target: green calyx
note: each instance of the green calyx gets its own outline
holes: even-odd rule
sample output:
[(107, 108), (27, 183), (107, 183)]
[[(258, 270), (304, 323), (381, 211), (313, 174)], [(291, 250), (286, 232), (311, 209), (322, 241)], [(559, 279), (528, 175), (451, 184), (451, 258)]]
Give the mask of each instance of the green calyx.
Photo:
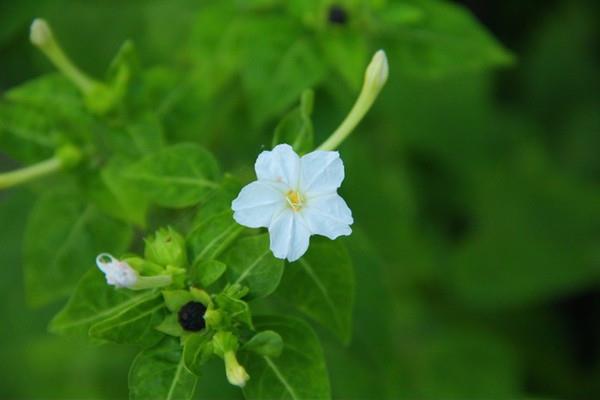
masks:
[(145, 239), (146, 244), (145, 249), (145, 258), (154, 263), (165, 266), (169, 265), (178, 268), (186, 268), (188, 264), (185, 242), (184, 237), (171, 228), (160, 228), (153, 236)]

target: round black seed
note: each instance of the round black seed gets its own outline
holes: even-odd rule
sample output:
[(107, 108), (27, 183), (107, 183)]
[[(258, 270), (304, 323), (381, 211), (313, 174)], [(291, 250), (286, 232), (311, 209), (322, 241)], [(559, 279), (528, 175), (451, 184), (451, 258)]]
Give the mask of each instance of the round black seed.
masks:
[(336, 24), (344, 25), (347, 21), (348, 19), (348, 15), (344, 8), (338, 5), (332, 5), (329, 10), (328, 17), (329, 22)]
[(192, 301), (182, 306), (178, 313), (178, 319), (180, 324), (185, 330), (190, 331), (198, 331), (202, 330), (205, 326), (204, 313), (206, 312), (206, 308), (202, 303)]

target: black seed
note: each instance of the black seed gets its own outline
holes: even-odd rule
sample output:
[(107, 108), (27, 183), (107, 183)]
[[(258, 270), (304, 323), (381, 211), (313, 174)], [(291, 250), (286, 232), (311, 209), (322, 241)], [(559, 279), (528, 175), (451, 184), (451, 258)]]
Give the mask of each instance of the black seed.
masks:
[(204, 314), (206, 311), (206, 307), (201, 303), (192, 301), (186, 304), (179, 310), (178, 315), (178, 319), (180, 324), (185, 330), (190, 331), (198, 331), (202, 330), (205, 326)]
[(338, 5), (332, 5), (329, 10), (328, 19), (330, 23), (343, 25), (347, 22), (348, 18), (347, 11), (346, 13), (345, 9)]

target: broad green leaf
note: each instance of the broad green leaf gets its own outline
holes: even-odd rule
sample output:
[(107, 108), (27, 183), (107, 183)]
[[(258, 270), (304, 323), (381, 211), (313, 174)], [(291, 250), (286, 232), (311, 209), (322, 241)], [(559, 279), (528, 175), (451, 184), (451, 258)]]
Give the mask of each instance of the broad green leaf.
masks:
[(335, 73), (340, 75), (352, 90), (358, 93), (360, 89), (364, 75), (364, 71), (369, 61), (369, 52), (367, 44), (367, 40), (363, 32), (359, 31), (329, 31), (321, 37), (319, 43), (322, 48), (322, 53)]
[[(124, 126), (120, 127), (112, 127), (102, 132), (102, 137), (98, 138), (99, 145), (106, 147), (108, 152), (117, 153), (119, 158), (125, 158), (128, 160), (135, 160), (158, 151), (164, 147), (165, 135), (163, 127), (161, 122), (155, 114), (149, 113), (145, 113), (129, 122)], [(126, 171), (123, 167), (120, 172)]]
[(231, 203), (239, 191), (239, 185), (230, 179), (225, 179), (224, 184), (217, 190), (212, 193), (200, 207), (198, 213), (194, 219), (193, 227), (188, 236), (188, 243), (193, 257), (194, 263), (198, 262), (211, 260), (219, 256), (245, 229), (234, 221), (231, 207)]
[(163, 300), (159, 297), (155, 297), (143, 302), (139, 303), (132, 307), (123, 310), (91, 326), (89, 333), (92, 337), (117, 343), (130, 344), (136, 344), (144, 347), (148, 347), (157, 343), (164, 335), (154, 328), (161, 323), (165, 316), (166, 312)]
[(136, 188), (131, 186), (127, 180), (123, 178), (122, 171), (132, 163), (124, 159), (115, 157), (109, 160), (107, 164), (99, 171), (99, 174), (91, 174), (85, 177), (85, 186), (86, 194), (94, 204), (100, 208), (103, 212), (112, 217), (141, 227), (145, 226), (149, 202), (145, 197), (143, 193)]
[(83, 107), (81, 96), (69, 81), (57, 74), (50, 74), (25, 83), (6, 92), (0, 100), (0, 141), (3, 151), (24, 162), (35, 162), (52, 155), (54, 148), (66, 141), (78, 144), (87, 141), (92, 130), (92, 119)]
[[(306, 88), (315, 86), (325, 74), (324, 62), (320, 59), (314, 44), (308, 37), (302, 36), (300, 27), (282, 19), (278, 16), (272, 16), (259, 19), (247, 19), (240, 29), (242, 56), (253, 60), (241, 67), (241, 76), (244, 89), (251, 100), (249, 104), (252, 119), (255, 125), (259, 126), (270, 118), (285, 110)], [(278, 35), (265, 35), (266, 32), (278, 32)]]
[(225, 276), (228, 282), (235, 284), (240, 284), (249, 288), (248, 298), (258, 298), (267, 296), (275, 290), (280, 283), (283, 272), (283, 261), (274, 257), (269, 246), (269, 236), (266, 234), (244, 238), (237, 241), (223, 254), (222, 259), (228, 267)]
[(153, 202), (165, 207), (180, 208), (197, 204), (213, 190), (218, 187), (219, 172), (217, 164), (213, 156), (207, 151), (198, 145), (182, 143), (165, 148), (144, 158), (129, 168), (125, 173), (125, 177), (148, 196)]
[(243, 389), (246, 399), (268, 399), (272, 400), (283, 399), (297, 400), (304, 399), (327, 399), (331, 397), (326, 365), (317, 336), (307, 324), (301, 320), (284, 317), (260, 317), (256, 319), (256, 329), (277, 331), (283, 339), (283, 350), (279, 357), (261, 356), (251, 352), (241, 352), (241, 362), (251, 377)]
[(140, 308), (156, 305), (155, 300), (160, 299), (160, 292), (154, 291), (134, 291), (126, 289), (116, 289), (106, 283), (104, 276), (96, 267), (86, 273), (80, 281), (75, 291), (63, 309), (51, 321), (49, 328), (54, 333), (70, 335), (87, 335), (90, 328), (94, 325), (110, 319), (116, 321), (131, 314), (141, 310)]
[(206, 331), (196, 333), (189, 336), (185, 339), (183, 355), (185, 365), (188, 370), (198, 376), (200, 376), (203, 365), (209, 360), (214, 353), (211, 340), (212, 338), (212, 334)]
[(100, 213), (95, 206), (88, 204), (74, 191), (59, 190), (47, 192), (39, 198), (31, 213), (27, 228), (24, 249), (24, 261), (26, 284), (29, 299), (32, 304), (40, 305), (70, 293), (81, 276), (93, 262), (99, 253), (109, 251), (117, 254), (125, 250), (131, 240), (132, 232), (131, 228)]
[[(413, 21), (401, 21), (388, 32), (390, 38), (394, 41), (394, 45), (389, 47), (390, 65), (397, 65), (404, 73), (414, 76), (437, 77), (464, 71), (484, 69), (493, 66), (510, 64), (513, 60), (512, 55), (492, 36), (477, 21), (468, 11), (459, 5), (444, 1), (428, 0), (415, 0), (406, 2), (408, 6), (414, 6), (415, 17)], [(386, 14), (388, 10), (384, 9), (381, 14)], [(391, 5), (392, 9), (397, 6)], [(402, 5), (403, 10), (407, 7)]]
[(276, 127), (273, 139), (273, 147), (280, 143), (286, 143), (292, 146), (297, 153), (301, 154), (306, 153), (314, 149), (314, 134), (312, 122), (310, 117), (313, 109), (314, 93), (312, 90), (305, 90), (301, 97), (301, 104), (285, 116)]
[(242, 350), (250, 351), (262, 356), (275, 357), (279, 357), (283, 349), (283, 340), (279, 334), (271, 330), (267, 330), (258, 333), (255, 335), (247, 342), (243, 345)]
[(286, 270), (277, 293), (307, 315), (331, 330), (345, 343), (349, 342), (351, 335), (351, 326), (355, 289), (354, 272), (350, 258), (344, 246), (340, 242), (317, 238), (312, 240), (312, 242), (306, 255), (296, 262), (286, 265)]
[(197, 378), (185, 368), (181, 345), (176, 338), (164, 338), (157, 346), (142, 351), (134, 360), (129, 373), (128, 383), (129, 381), (130, 400), (146, 400), (150, 399), (173, 400), (184, 400), (192, 398), (197, 384)]
[(206, 261), (200, 261), (194, 264), (191, 268), (190, 274), (190, 278), (193, 284), (201, 285), (199, 287), (208, 287), (219, 279), (223, 274), (227, 268), (226, 264), (219, 261), (213, 260)]

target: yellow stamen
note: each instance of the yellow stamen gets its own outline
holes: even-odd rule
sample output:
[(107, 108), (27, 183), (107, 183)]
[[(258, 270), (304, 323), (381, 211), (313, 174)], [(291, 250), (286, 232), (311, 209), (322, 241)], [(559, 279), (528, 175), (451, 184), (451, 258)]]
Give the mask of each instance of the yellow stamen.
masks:
[(299, 211), (302, 207), (303, 203), (303, 199), (300, 193), (296, 192), (297, 191), (290, 190), (286, 195), (286, 199), (290, 207), (295, 211)]

